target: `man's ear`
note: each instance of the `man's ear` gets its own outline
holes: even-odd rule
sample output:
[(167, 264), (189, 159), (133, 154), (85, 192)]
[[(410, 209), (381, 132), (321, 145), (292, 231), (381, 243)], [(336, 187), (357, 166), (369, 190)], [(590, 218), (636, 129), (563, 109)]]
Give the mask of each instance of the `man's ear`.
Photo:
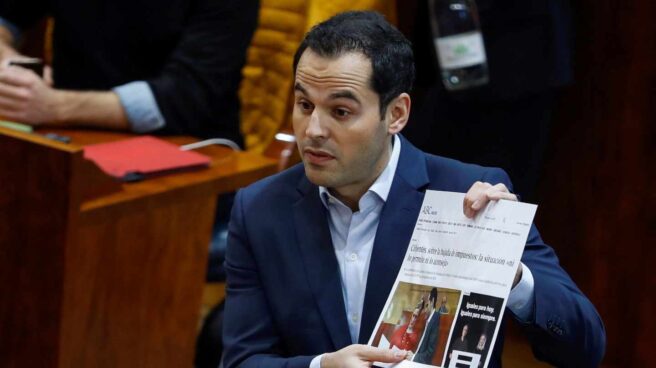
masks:
[(387, 110), (387, 117), (389, 120), (388, 133), (391, 135), (398, 133), (404, 128), (408, 121), (411, 107), (411, 97), (406, 93), (402, 93), (389, 103)]

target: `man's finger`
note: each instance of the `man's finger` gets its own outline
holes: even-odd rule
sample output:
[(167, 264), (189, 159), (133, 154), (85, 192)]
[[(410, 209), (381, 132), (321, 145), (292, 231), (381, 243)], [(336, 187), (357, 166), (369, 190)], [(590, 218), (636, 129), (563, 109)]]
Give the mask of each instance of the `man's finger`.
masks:
[(484, 183), (479, 181), (473, 184), (466, 194), (463, 203), (463, 211), (467, 217), (473, 217), (478, 209), (479, 209), (485, 204), (480, 201), (486, 201), (485, 194), (486, 190), (492, 186), (488, 183)]
[(53, 87), (54, 83), (52, 69), (49, 65), (46, 65), (44, 68), (43, 80), (48, 86)]
[[(2, 96), (0, 96), (0, 107), (3, 111), (4, 112), (17, 112), (21, 111), (25, 109), (25, 103), (22, 101), (9, 98)], [(4, 114), (3, 117), (5, 117)]]
[(404, 359), (407, 355), (407, 351), (403, 350), (399, 350), (385, 349), (368, 346), (363, 345), (358, 351), (358, 356), (364, 360), (374, 362), (391, 363), (400, 361)]
[(16, 112), (11, 110), (7, 110), (3, 108), (0, 108), (0, 117), (2, 120), (6, 120), (16, 122), (24, 123), (21, 118), (20, 114)]
[(488, 199), (493, 200), (505, 199), (510, 200), (516, 201), (517, 199), (516, 195), (510, 193), (506, 185), (502, 183), (499, 183), (491, 187), (486, 190), (486, 195)]
[(0, 83), (0, 97), (8, 98), (10, 99), (25, 100), (29, 98), (29, 92), (26, 88), (4, 83)]
[(498, 183), (493, 186), (489, 187), (492, 189), (503, 192), (509, 192), (508, 188), (507, 187), (504, 183)]
[(514, 194), (506, 192), (494, 192), (490, 194), (489, 193), (488, 198), (491, 200), (497, 200), (504, 199), (513, 201), (517, 201), (517, 196)]
[(489, 201), (494, 200), (506, 199), (507, 200), (517, 201), (518, 199), (516, 195), (510, 193), (506, 185), (502, 183), (499, 183), (493, 186), (487, 182), (475, 182), (465, 196), (465, 199), (463, 203), (463, 211), (466, 217), (472, 218), (475, 217), (476, 213), (487, 205)]
[(16, 86), (26, 86), (31, 84), (34, 80), (39, 78), (35, 73), (30, 70), (15, 66), (11, 66), (0, 71), (0, 82)]

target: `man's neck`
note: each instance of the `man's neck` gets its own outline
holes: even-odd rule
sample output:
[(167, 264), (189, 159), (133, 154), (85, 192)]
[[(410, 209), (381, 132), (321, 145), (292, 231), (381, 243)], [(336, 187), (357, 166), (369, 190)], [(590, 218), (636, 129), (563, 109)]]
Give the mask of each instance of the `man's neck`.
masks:
[[(373, 182), (373, 180), (368, 186), (364, 186), (359, 188), (355, 188), (352, 190), (348, 190), (351, 188), (342, 188), (338, 190), (332, 188), (328, 188), (329, 192), (337, 198), (354, 212), (359, 211), (359, 201), (366, 192)], [(362, 187), (366, 187), (363, 191)]]
[(359, 211), (359, 201), (380, 176), (388, 165), (392, 155), (394, 137), (391, 137), (391, 139), (387, 149), (383, 154), (381, 158), (375, 166), (375, 175), (368, 181), (364, 183), (351, 186), (346, 186), (338, 189), (332, 188), (328, 188), (328, 191), (337, 198), (354, 212)]

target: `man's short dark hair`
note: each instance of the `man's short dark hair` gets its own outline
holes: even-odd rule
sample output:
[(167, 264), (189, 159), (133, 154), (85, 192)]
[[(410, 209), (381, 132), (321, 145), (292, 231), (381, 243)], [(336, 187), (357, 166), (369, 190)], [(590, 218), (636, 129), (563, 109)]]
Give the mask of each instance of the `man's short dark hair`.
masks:
[(437, 298), (437, 288), (433, 287), (430, 292), (429, 299), (433, 301), (433, 308), (436, 308)]
[(295, 74), (300, 57), (308, 48), (319, 55), (326, 58), (338, 57), (350, 52), (358, 52), (364, 54), (372, 63), (371, 87), (379, 96), (381, 119), (389, 103), (401, 93), (411, 91), (415, 75), (414, 59), (411, 44), (405, 37), (380, 14), (372, 11), (351, 11), (338, 14), (325, 21), (314, 26), (305, 36), (294, 56), (293, 69)]

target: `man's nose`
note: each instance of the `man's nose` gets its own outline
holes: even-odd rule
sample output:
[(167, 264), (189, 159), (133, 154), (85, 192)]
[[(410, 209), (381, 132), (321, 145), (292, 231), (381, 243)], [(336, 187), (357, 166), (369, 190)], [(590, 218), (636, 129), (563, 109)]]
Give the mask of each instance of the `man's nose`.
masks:
[(323, 124), (321, 114), (318, 109), (314, 109), (309, 119), (308, 125), (306, 131), (306, 135), (311, 138), (315, 139), (326, 138), (328, 133)]

